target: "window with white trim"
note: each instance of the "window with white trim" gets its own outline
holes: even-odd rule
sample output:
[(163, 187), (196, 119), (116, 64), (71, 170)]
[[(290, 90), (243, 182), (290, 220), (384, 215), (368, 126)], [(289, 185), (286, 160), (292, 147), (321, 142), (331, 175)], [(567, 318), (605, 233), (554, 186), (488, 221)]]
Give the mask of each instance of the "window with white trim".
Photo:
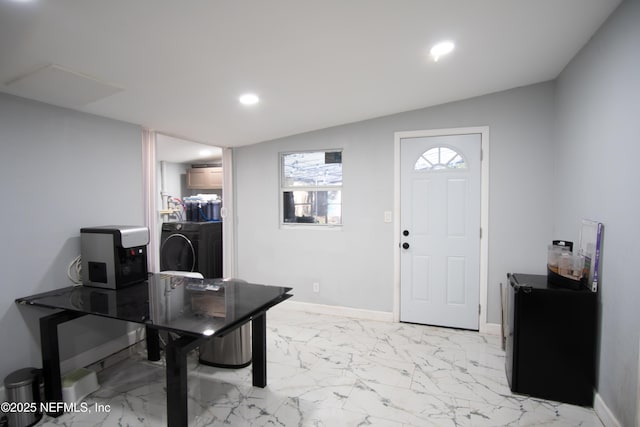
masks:
[(414, 166), (414, 170), (419, 171), (423, 170), (430, 171), (449, 169), (466, 169), (467, 165), (461, 154), (451, 148), (444, 146), (440, 146), (429, 149), (419, 157)]
[(280, 179), (281, 207), (281, 224), (342, 225), (342, 150), (324, 150), (318, 151), (280, 153), (281, 174)]

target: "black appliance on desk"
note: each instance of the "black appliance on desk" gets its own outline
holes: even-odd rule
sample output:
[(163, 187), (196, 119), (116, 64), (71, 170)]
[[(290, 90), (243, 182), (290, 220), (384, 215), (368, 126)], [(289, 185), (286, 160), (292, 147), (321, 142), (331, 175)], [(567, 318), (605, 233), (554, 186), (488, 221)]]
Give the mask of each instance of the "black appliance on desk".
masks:
[(511, 391), (540, 398), (584, 406), (592, 406), (593, 402), (595, 379), (595, 353), (597, 294), (584, 287), (576, 290), (549, 284), (546, 275), (516, 274), (508, 274), (510, 285), (508, 289), (505, 332), (506, 340), (506, 373)]

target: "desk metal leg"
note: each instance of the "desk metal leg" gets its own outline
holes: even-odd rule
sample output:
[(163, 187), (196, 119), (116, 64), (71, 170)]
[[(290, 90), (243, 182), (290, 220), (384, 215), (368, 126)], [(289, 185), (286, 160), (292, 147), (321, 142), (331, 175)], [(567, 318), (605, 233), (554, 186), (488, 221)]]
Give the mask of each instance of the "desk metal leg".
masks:
[(159, 330), (154, 328), (150, 328), (149, 326), (145, 326), (146, 334), (147, 355), (148, 361), (157, 361), (161, 359), (160, 351), (160, 347)]
[(184, 336), (174, 340), (169, 333), (167, 344), (165, 348), (167, 392), (167, 423), (168, 427), (183, 427), (188, 425), (187, 373), (187, 354), (201, 344), (203, 340), (199, 338)]
[[(40, 318), (40, 335), (42, 360), (45, 394), (45, 401), (50, 402), (62, 402), (63, 398), (62, 393), (62, 387), (60, 367), (58, 329), (58, 325), (85, 315), (81, 313), (66, 311), (61, 312)], [(54, 417), (57, 417), (63, 414), (62, 410), (58, 412), (48, 414)]]
[(252, 318), (252, 366), (253, 386), (264, 388), (267, 384), (266, 348), (266, 312), (262, 312)]

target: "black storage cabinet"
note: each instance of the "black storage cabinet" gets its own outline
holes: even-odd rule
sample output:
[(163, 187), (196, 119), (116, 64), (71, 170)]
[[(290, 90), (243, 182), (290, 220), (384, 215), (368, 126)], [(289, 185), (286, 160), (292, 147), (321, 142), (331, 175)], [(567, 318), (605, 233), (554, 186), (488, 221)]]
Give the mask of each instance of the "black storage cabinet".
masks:
[(506, 373), (510, 387), (513, 392), (566, 403), (584, 406), (592, 406), (593, 402), (595, 378), (595, 351), (597, 294), (585, 288), (575, 290), (558, 287), (547, 283), (547, 275), (508, 274), (509, 282), (506, 312)]

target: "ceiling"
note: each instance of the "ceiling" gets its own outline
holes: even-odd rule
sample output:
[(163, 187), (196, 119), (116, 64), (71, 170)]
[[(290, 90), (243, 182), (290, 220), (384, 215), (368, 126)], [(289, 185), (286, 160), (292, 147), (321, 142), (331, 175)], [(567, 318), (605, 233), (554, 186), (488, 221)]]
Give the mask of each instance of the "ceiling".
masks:
[[(617, 0), (221, 0), (81, 0), (0, 0), (0, 91), (111, 118), (127, 121), (182, 139), (223, 147), (241, 146), (290, 135), (472, 97), (555, 78), (621, 1)], [(457, 45), (452, 54), (436, 62), (427, 54), (433, 44), (447, 38)], [(261, 97), (261, 103), (250, 107), (239, 105), (238, 96), (253, 91)]]
[(162, 134), (157, 134), (156, 139), (156, 153), (155, 157), (157, 161), (166, 161), (176, 163), (205, 164), (222, 165), (222, 148), (211, 146)]

